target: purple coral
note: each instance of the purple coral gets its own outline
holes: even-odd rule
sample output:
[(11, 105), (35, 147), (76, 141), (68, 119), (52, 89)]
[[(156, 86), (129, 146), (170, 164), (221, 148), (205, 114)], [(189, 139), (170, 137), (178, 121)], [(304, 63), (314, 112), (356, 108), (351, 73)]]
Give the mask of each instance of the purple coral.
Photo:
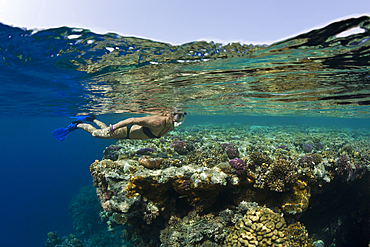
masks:
[(191, 189), (191, 185), (189, 180), (184, 180), (181, 184), (180, 186), (182, 186), (180, 187), (186, 191), (189, 191)]
[(284, 149), (288, 147), (285, 145), (280, 145), (275, 148), (277, 149)]
[(234, 159), (229, 160), (229, 163), (231, 167), (235, 169), (237, 174), (240, 175), (246, 172), (246, 166), (245, 162), (242, 159), (236, 158)]
[(232, 159), (239, 157), (239, 152), (237, 148), (235, 147), (233, 143), (220, 143), (221, 147), (226, 153), (229, 158)]
[(118, 159), (119, 153), (118, 151), (122, 148), (121, 147), (114, 145), (107, 147), (103, 152), (103, 158), (105, 159), (109, 159), (114, 161)]
[(189, 149), (189, 148), (186, 142), (185, 141), (175, 140), (171, 142), (171, 144), (176, 152), (181, 155), (184, 154), (188, 153)]
[(318, 150), (322, 150), (324, 148), (323, 144), (319, 142), (320, 143), (316, 143), (316, 149)]
[(336, 167), (337, 174), (342, 174), (347, 173), (349, 176), (353, 171), (352, 167), (347, 156), (343, 154), (344, 155), (340, 155), (340, 156), (337, 160), (337, 169)]
[(306, 143), (303, 147), (304, 152), (307, 153), (311, 152), (313, 149), (314, 145), (311, 143)]
[(298, 159), (300, 160), (297, 160), (301, 163), (302, 163), (306, 164), (304, 165), (310, 167), (314, 164), (313, 157), (310, 155), (306, 155), (304, 156)]

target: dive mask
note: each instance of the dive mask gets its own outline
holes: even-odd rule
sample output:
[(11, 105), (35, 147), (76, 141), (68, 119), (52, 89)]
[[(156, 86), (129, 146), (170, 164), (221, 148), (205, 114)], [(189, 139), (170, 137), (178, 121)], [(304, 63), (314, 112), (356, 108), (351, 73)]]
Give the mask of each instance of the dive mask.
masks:
[(174, 122), (174, 126), (177, 127), (181, 125), (185, 120), (187, 113), (185, 112), (183, 113), (174, 113), (173, 122)]

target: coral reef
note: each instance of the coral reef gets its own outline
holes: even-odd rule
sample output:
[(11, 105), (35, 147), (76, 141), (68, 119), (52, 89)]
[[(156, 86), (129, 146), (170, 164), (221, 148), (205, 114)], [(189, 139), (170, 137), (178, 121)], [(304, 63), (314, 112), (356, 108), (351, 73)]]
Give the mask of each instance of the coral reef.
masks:
[[(218, 219), (218, 218), (211, 214), (200, 216), (193, 210), (190, 214), (182, 219), (176, 216), (171, 216), (165, 229), (161, 231), (160, 235), (160, 239), (163, 247), (197, 246), (202, 243), (205, 247), (208, 243), (208, 246), (221, 246), (222, 243), (226, 236), (224, 227), (222, 223)], [(213, 245), (209, 245), (209, 244), (213, 243)]]
[[(123, 243), (131, 243), (137, 246), (304, 246), (313, 246), (310, 238), (312, 223), (307, 231), (303, 225), (307, 225), (307, 219), (302, 223), (298, 221), (314, 208), (324, 207), (318, 199), (332, 186), (339, 192), (325, 194), (339, 205), (340, 186), (346, 186), (365, 179), (370, 169), (370, 136), (367, 132), (346, 130), (345, 134), (336, 129), (324, 130), (320, 128), (302, 128), (290, 126), (282, 128), (270, 126), (224, 125), (213, 124), (185, 127), (161, 139), (145, 140), (121, 140), (106, 149), (103, 154), (104, 159), (93, 163), (90, 167), (92, 178), (101, 207), (100, 218), (106, 225), (109, 232), (118, 232)], [(75, 210), (76, 217), (81, 220), (75, 227), (79, 229), (76, 237), (92, 238), (88, 230), (95, 229), (95, 224), (89, 225), (83, 222), (89, 222), (89, 209), (86, 214)], [(326, 231), (315, 231), (316, 243), (325, 238)]]
[(159, 168), (161, 163), (162, 163), (162, 159), (160, 158), (153, 158), (153, 159), (149, 156), (143, 156), (139, 158), (138, 159), (139, 164), (144, 166), (144, 167), (152, 169), (155, 168)]
[(45, 243), (45, 246), (48, 247), (82, 247), (82, 241), (79, 239), (78, 239), (72, 234), (67, 237), (62, 237), (61, 239), (58, 235), (58, 232), (49, 232), (47, 235), (48, 237)]
[(92, 185), (81, 188), (79, 192), (71, 201), (69, 207), (70, 214), (73, 220), (73, 225), (75, 229), (76, 233), (76, 237), (82, 240), (82, 246), (87, 247), (91, 247), (120, 246), (122, 242), (120, 231), (123, 230), (123, 226), (116, 226), (116, 233), (109, 232), (107, 229), (107, 224), (101, 221), (101, 216), (100, 211), (101, 207), (96, 193), (96, 189)]

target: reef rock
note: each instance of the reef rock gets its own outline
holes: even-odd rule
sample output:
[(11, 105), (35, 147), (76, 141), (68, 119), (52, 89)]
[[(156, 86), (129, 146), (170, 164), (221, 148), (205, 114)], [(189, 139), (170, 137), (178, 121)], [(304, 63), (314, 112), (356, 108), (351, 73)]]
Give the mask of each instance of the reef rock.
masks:
[[(187, 165), (180, 167), (170, 167), (163, 169), (152, 170), (139, 165), (140, 161), (132, 160), (103, 160), (101, 161), (95, 161), (90, 167), (94, 185), (97, 189), (97, 193), (101, 202), (102, 208), (106, 211), (114, 212), (116, 223), (123, 224), (131, 218), (137, 215), (150, 213), (145, 205), (149, 204), (154, 205), (150, 208), (155, 208), (154, 213), (158, 215), (161, 210), (172, 207), (170, 197), (175, 190), (181, 197), (185, 197), (190, 204), (207, 201), (212, 205), (212, 198), (214, 198), (224, 189), (239, 185), (239, 179), (234, 175), (226, 173), (216, 166), (212, 168)], [(244, 180), (244, 183), (252, 183), (251, 179)]]

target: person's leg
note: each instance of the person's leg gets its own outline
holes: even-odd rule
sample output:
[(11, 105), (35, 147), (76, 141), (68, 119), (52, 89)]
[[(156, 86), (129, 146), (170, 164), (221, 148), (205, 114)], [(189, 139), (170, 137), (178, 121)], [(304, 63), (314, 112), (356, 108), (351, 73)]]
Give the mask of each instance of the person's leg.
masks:
[(94, 123), (101, 129), (107, 128), (107, 125), (104, 123), (96, 119), (95, 118), (92, 122)]
[(77, 128), (82, 129), (91, 134), (93, 134), (94, 131), (97, 130), (95, 127), (89, 124), (83, 123), (78, 123), (76, 127)]
[[(112, 131), (110, 127), (106, 127), (101, 129), (97, 129), (91, 125), (89, 124), (83, 123), (79, 123), (77, 126), (77, 128), (82, 129), (89, 133), (94, 137), (104, 139), (125, 139), (127, 136), (127, 127), (123, 127), (116, 130)], [(103, 124), (105, 123), (99, 122)], [(95, 124), (95, 119), (94, 122)]]
[(101, 129), (97, 129), (93, 126), (89, 124), (83, 123), (81, 123), (77, 125), (77, 128), (82, 129), (89, 133), (94, 137), (104, 139), (110, 139), (114, 138), (109, 128), (110, 127), (108, 127)]

